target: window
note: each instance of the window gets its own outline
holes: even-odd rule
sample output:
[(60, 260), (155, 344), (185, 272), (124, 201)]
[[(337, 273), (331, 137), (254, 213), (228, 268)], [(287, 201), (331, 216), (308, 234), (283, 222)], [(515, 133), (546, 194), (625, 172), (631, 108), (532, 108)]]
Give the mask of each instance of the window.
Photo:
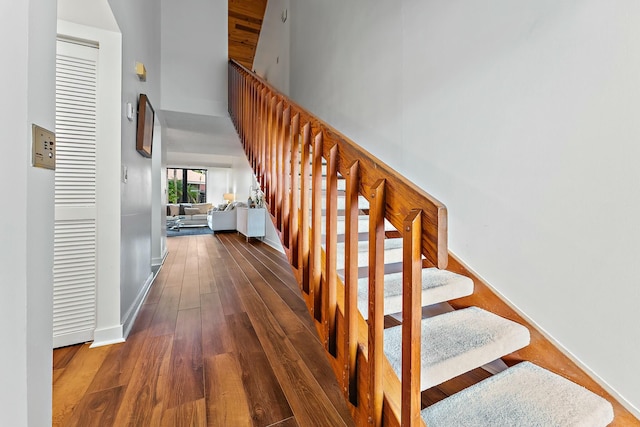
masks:
[(168, 203), (206, 203), (206, 183), (207, 171), (203, 169), (189, 169), (167, 168), (168, 198)]

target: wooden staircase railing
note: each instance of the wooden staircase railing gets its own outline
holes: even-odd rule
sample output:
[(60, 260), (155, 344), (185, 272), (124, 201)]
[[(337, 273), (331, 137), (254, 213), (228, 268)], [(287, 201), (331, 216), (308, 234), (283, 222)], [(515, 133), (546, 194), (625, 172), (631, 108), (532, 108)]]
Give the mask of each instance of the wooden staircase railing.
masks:
[[(337, 131), (280, 93), (263, 80), (232, 60), (229, 64), (229, 111), (249, 161), (265, 194), (266, 204), (325, 348), (335, 374), (342, 387), (357, 425), (424, 426), (420, 414), (421, 270), (425, 267), (445, 268), (473, 279), (475, 291), (472, 295), (450, 302), (455, 309), (476, 305), (527, 327), (531, 333), (531, 345), (502, 358), (509, 367), (523, 360), (532, 360), (542, 367), (563, 375), (612, 402), (616, 418), (613, 425), (636, 425), (637, 419), (529, 322), (493, 292), (491, 288), (454, 256), (449, 256), (447, 245), (447, 212), (445, 206)], [(383, 309), (384, 258), (385, 220), (391, 223), (403, 240), (402, 373), (400, 382), (383, 353), (384, 314)], [(368, 321), (358, 311), (358, 197), (365, 197), (369, 204)], [(336, 270), (337, 235), (337, 182), (345, 180), (344, 272), (341, 279)], [(324, 241), (322, 233), (323, 211), (326, 223)]]
[[(447, 243), (447, 215), (445, 206), (331, 127), (285, 97), (239, 64), (231, 62), (229, 66), (229, 110), (249, 161), (264, 192), (267, 206), (308, 305), (331, 359), (337, 377), (342, 383), (346, 397), (352, 404), (352, 413), (358, 425), (381, 425), (383, 417), (397, 425), (400, 421), (397, 399), (401, 399), (404, 416), (403, 425), (420, 425), (420, 357), (419, 352), (420, 332), (421, 305), (420, 300), (420, 272), (424, 266), (446, 267), (448, 258)], [(406, 350), (403, 380), (411, 386), (400, 396), (390, 398), (392, 391), (384, 377), (392, 375), (385, 363), (382, 338), (384, 325), (383, 304), (385, 219), (405, 234), (404, 270), (407, 271), (404, 315), (413, 327), (406, 329), (403, 346)], [(357, 293), (358, 269), (351, 260), (358, 258), (358, 198), (361, 194), (370, 202), (369, 223), (369, 322), (364, 322), (357, 309)], [(346, 179), (345, 275), (343, 284), (336, 271), (337, 224), (337, 180)], [(322, 251), (321, 219), (323, 209), (326, 213), (326, 251)], [(322, 186), (326, 178), (326, 206), (322, 206)]]

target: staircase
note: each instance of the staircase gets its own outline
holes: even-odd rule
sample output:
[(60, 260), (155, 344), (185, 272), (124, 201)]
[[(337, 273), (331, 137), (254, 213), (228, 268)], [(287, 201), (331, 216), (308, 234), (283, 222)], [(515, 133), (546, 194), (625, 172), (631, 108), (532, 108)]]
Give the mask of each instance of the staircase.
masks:
[[(247, 70), (232, 62), (230, 66), (230, 112), (248, 157), (264, 191), (271, 215), (328, 355), (358, 425), (449, 426), (467, 425), (482, 426), (609, 425), (614, 419), (613, 404), (589, 390), (517, 356), (529, 346), (532, 332), (538, 341), (539, 333), (520, 323), (517, 314), (506, 309), (507, 317), (495, 314), (488, 308), (463, 303), (474, 298), (474, 285), (481, 284), (480, 294), (487, 291), (480, 281), (463, 274), (456, 259), (454, 272), (446, 269), (449, 259), (446, 243), (446, 207), (398, 175), (381, 162), (277, 92)], [(421, 392), (487, 364), (502, 371), (422, 410), (420, 403)], [(385, 319), (392, 320), (396, 325), (385, 328)], [(594, 391), (610, 398), (602, 389), (596, 386)]]

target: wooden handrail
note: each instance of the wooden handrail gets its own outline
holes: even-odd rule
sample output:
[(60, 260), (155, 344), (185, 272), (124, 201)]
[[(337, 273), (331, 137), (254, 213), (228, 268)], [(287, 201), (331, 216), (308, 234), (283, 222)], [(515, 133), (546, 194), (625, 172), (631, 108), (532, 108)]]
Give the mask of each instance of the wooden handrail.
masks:
[[(244, 129), (256, 126), (264, 126), (265, 116), (269, 121), (265, 129), (267, 144), (275, 143), (277, 124), (271, 121), (276, 117), (273, 113), (277, 103), (290, 107), (290, 118), (297, 116), (301, 127), (308, 123), (314, 136), (321, 134), (326, 144), (322, 154), (327, 159), (329, 148), (338, 143), (339, 148), (338, 169), (342, 175), (346, 170), (347, 166), (359, 159), (362, 178), (359, 192), (366, 197), (371, 186), (379, 179), (386, 179), (388, 183), (388, 196), (386, 210), (386, 217), (399, 231), (404, 220), (411, 210), (418, 209), (423, 212), (422, 226), (423, 230), (423, 254), (428, 264), (442, 269), (447, 267), (448, 260), (447, 237), (447, 211), (445, 205), (398, 173), (383, 162), (326, 123), (316, 117), (279, 92), (265, 81), (233, 60), (230, 63), (230, 73), (239, 73), (230, 77), (230, 114), (236, 128)], [(245, 104), (250, 103), (257, 104), (251, 95), (253, 91), (244, 86), (248, 80), (258, 90), (258, 103), (265, 100), (267, 105), (259, 109), (261, 117), (256, 121), (251, 115), (244, 112)], [(276, 155), (267, 152), (258, 159), (257, 175), (262, 176), (267, 170), (267, 176), (261, 184), (268, 188), (266, 182), (271, 180), (268, 169), (272, 167), (270, 158)], [(246, 131), (238, 130), (249, 159), (258, 154), (254, 148), (255, 140), (249, 141)], [(236, 98), (234, 94), (240, 94), (244, 94)]]
[[(448, 262), (446, 207), (362, 148), (281, 94), (266, 82), (237, 63), (229, 62), (229, 110), (249, 161), (264, 191), (268, 209), (319, 332), (358, 424), (380, 426), (384, 420), (393, 420), (390, 425), (420, 425), (419, 357), (421, 270), (423, 265), (444, 268)], [(398, 237), (405, 236), (404, 270), (408, 268), (403, 292), (408, 296), (406, 312), (411, 326), (403, 336), (403, 345), (408, 353), (402, 377), (412, 387), (394, 400), (401, 400), (405, 415), (401, 421), (398, 408), (385, 399), (385, 377), (390, 371), (383, 350), (384, 306), (384, 261), (385, 219), (402, 232), (395, 232)], [(369, 319), (366, 323), (358, 311), (358, 199), (361, 195), (369, 201)], [(337, 186), (340, 179), (346, 180), (345, 276), (343, 285), (337, 273)], [(323, 251), (322, 220), (326, 226)], [(364, 340), (361, 333), (368, 331)]]

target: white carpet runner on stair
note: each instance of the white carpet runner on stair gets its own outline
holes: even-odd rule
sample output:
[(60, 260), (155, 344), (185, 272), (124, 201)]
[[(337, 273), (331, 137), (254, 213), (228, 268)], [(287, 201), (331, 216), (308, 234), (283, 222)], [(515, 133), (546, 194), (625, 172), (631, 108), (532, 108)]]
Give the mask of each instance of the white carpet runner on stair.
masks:
[[(422, 270), (422, 301), (421, 306), (426, 306), (467, 296), (473, 293), (474, 286), (473, 281), (469, 278), (446, 270), (442, 270), (435, 268), (426, 268)], [(402, 312), (402, 272), (384, 275), (384, 315)], [(368, 319), (368, 278), (365, 277), (358, 280), (358, 307), (365, 319)]]
[[(528, 345), (530, 338), (528, 328), (476, 307), (469, 307), (422, 320), (421, 365), (421, 389), (424, 390), (488, 363)], [(401, 377), (402, 345), (402, 325), (384, 330), (384, 351), (391, 365), (397, 374)]]
[(589, 427), (598, 427), (605, 426), (612, 422), (614, 416), (611, 404), (588, 390), (564, 378), (528, 362), (523, 362), (424, 409), (421, 414), (428, 427), (498, 427), (503, 426), (534, 427), (568, 427), (572, 426)]
[[(401, 238), (396, 238), (392, 239), (384, 239), (384, 260), (385, 264), (402, 262), (403, 251)], [(369, 245), (368, 241), (360, 241), (358, 244), (358, 267), (369, 266)], [(345, 262), (345, 242), (341, 242), (337, 244), (336, 250), (337, 268), (340, 269), (344, 268)]]

